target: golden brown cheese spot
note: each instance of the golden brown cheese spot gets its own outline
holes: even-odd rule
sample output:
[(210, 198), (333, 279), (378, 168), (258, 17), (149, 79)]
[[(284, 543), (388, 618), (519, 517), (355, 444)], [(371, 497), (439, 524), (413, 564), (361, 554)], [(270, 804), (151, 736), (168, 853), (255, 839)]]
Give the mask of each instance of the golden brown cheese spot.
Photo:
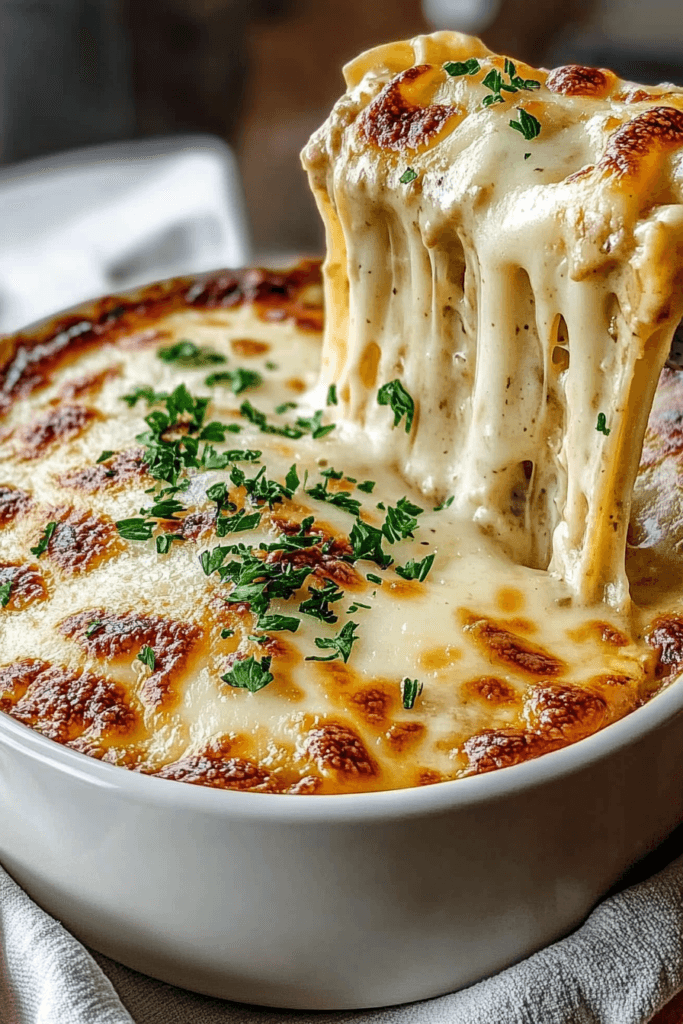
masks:
[(241, 357), (252, 358), (264, 355), (270, 351), (271, 346), (266, 342), (258, 340), (245, 338), (232, 339), (230, 343), (232, 349), (235, 354)]
[(305, 776), (285, 790), (288, 794), (295, 795), (311, 795), (317, 792), (320, 788), (322, 784), (322, 780), (316, 776), (309, 775)]
[(121, 370), (119, 366), (107, 368), (101, 372), (67, 380), (59, 391), (59, 398), (63, 401), (70, 402), (85, 395), (91, 396), (99, 393), (106, 382), (121, 374)]
[(577, 686), (544, 685), (534, 686), (525, 701), (524, 716), (531, 730), (549, 740), (561, 740), (565, 743), (572, 743), (596, 731), (607, 722), (607, 704), (601, 697)]
[(31, 496), (25, 491), (4, 485), (0, 485), (0, 527), (10, 522), (19, 515), (23, 514), (27, 511), (31, 504)]
[(120, 735), (131, 731), (136, 723), (136, 714), (127, 701), (124, 691), (115, 683), (101, 677), (67, 668), (43, 664), (17, 702), (9, 709), (9, 713), (17, 720), (38, 730), (48, 737), (62, 743), (69, 743), (87, 730), (93, 735)]
[(352, 705), (356, 708), (363, 719), (373, 725), (380, 725), (386, 720), (388, 712), (393, 703), (392, 696), (384, 689), (380, 689), (377, 685), (357, 691), (350, 698)]
[(367, 140), (380, 148), (394, 151), (417, 150), (426, 145), (440, 132), (451, 118), (460, 114), (456, 107), (438, 104), (419, 105), (408, 98), (415, 86), (432, 79), (434, 68), (430, 65), (418, 65), (404, 71), (385, 87), (363, 113), (358, 121), (359, 131)]
[(465, 693), (473, 697), (482, 699), (494, 705), (501, 705), (514, 703), (520, 699), (516, 690), (507, 682), (498, 678), (490, 676), (485, 676), (465, 682), (463, 689)]
[[(133, 660), (145, 645), (151, 647), (155, 656), (155, 669), (145, 678), (142, 688), (143, 699), (150, 705), (155, 707), (169, 703), (175, 695), (172, 686), (185, 665), (191, 651), (204, 633), (196, 624), (133, 613), (123, 614), (110, 613), (99, 607), (73, 615), (62, 621), (58, 631), (74, 641), (90, 656), (108, 660), (128, 658)], [(93, 622), (99, 624), (96, 629), (92, 629)]]
[[(180, 525), (179, 530), (180, 535), (189, 540), (196, 540), (214, 530), (217, 516), (216, 507), (191, 513), (184, 517)], [(169, 530), (173, 528), (171, 522), (168, 525)]]
[(444, 669), (462, 658), (462, 650), (449, 644), (442, 647), (430, 648), (422, 652), (419, 656), (419, 664), (425, 669), (429, 671)]
[(418, 773), (416, 784), (418, 786), (427, 786), (436, 784), (447, 780), (447, 776), (435, 770), (431, 769), (423, 768)]
[(31, 565), (0, 564), (0, 587), (8, 583), (11, 583), (10, 599), (5, 608), (17, 610), (22, 609), (37, 600), (44, 600), (47, 596), (47, 590), (43, 578), (35, 566)]
[(241, 790), (272, 791), (277, 788), (273, 782), (271, 774), (259, 765), (249, 760), (227, 755), (228, 744), (222, 745), (218, 742), (197, 755), (189, 755), (165, 766), (160, 770), (154, 773), (155, 777), (220, 789)]
[(22, 659), (24, 660), (0, 667), (0, 710), (8, 712), (11, 708), (24, 694), (33, 680), (44, 670), (50, 667), (48, 663), (35, 659)]
[(543, 739), (534, 733), (518, 731), (513, 729), (486, 729), (465, 741), (463, 748), (468, 760), (469, 773), (477, 774), (515, 765), (536, 757), (563, 744)]
[(330, 723), (310, 730), (305, 742), (306, 753), (316, 762), (321, 771), (332, 770), (350, 776), (371, 776), (376, 774), (376, 768), (359, 736), (349, 727), (336, 723)]
[(499, 588), (496, 596), (497, 604), (501, 611), (510, 614), (520, 611), (524, 607), (525, 601), (524, 594), (518, 588), (511, 586), (504, 586)]
[(608, 95), (615, 80), (613, 73), (607, 70), (578, 65), (566, 65), (557, 68), (550, 72), (546, 81), (546, 85), (549, 91), (569, 96), (579, 96), (604, 97)]
[(605, 153), (597, 165), (619, 177), (637, 173), (645, 156), (654, 152), (677, 147), (683, 145), (683, 111), (671, 107), (661, 106), (646, 110), (624, 124), (610, 136)]
[(85, 509), (71, 509), (65, 514), (58, 514), (57, 525), (49, 541), (46, 554), (50, 561), (67, 574), (74, 575), (90, 571), (106, 560), (119, 553), (123, 548), (114, 523), (106, 517), (96, 515)]
[(656, 675), (658, 679), (668, 679), (678, 674), (680, 668), (683, 663), (683, 618), (675, 615), (657, 617), (653, 622), (646, 635), (646, 641), (656, 652), (657, 656)]
[(564, 663), (540, 646), (532, 643), (491, 620), (470, 618), (465, 627), (465, 632), (472, 636), (480, 648), (484, 650), (492, 660), (501, 662), (512, 667), (525, 674), (535, 676), (556, 676), (562, 674), (565, 669)]
[(419, 722), (394, 722), (385, 734), (387, 740), (392, 748), (397, 752), (402, 752), (417, 745), (423, 738), (426, 731), (425, 725)]
[(118, 452), (105, 462), (86, 466), (67, 472), (58, 478), (59, 483), (63, 486), (88, 493), (94, 493), (101, 490), (114, 487), (127, 482), (141, 479), (145, 476), (148, 467), (144, 461), (142, 449), (130, 449)]
[(285, 382), (285, 386), (294, 393), (301, 394), (305, 392), (307, 388), (305, 381), (298, 377), (287, 378)]
[(567, 633), (570, 639), (577, 643), (597, 641), (616, 647), (627, 646), (631, 641), (628, 636), (609, 622), (597, 620), (586, 623), (577, 629), (572, 630)]
[(423, 596), (427, 593), (426, 587), (419, 580), (411, 580), (398, 579), (390, 581), (385, 585), (387, 589), (394, 598), (411, 600)]
[(63, 443), (80, 435), (98, 415), (95, 411), (80, 405), (66, 404), (53, 409), (20, 432), (21, 448), (18, 456), (26, 461), (41, 457), (55, 442)]

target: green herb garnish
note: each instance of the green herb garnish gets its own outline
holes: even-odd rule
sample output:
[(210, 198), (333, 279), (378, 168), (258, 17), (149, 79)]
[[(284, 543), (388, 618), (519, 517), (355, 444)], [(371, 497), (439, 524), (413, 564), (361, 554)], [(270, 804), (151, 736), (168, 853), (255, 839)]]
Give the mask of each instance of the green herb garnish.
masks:
[(346, 664), (350, 656), (353, 644), (359, 638), (354, 634), (359, 625), (352, 621), (348, 621), (342, 628), (335, 638), (325, 638), (315, 637), (315, 645), (320, 649), (329, 649), (334, 650), (332, 654), (326, 657), (318, 656), (310, 656), (305, 659), (308, 661), (327, 661), (336, 660), (341, 658)]
[(432, 553), (420, 561), (410, 560), (403, 566), (396, 566), (395, 570), (398, 575), (407, 580), (416, 580), (423, 582), (426, 578), (432, 567), (435, 557), (435, 553)]
[(452, 495), (442, 501), (439, 505), (433, 507), (433, 511), (437, 511), (445, 509), (450, 507), (453, 503), (454, 499), (454, 495)]
[(144, 645), (136, 657), (136, 660), (138, 660), (148, 667), (149, 667), (151, 671), (154, 671), (156, 663), (155, 653), (149, 645)]
[(449, 76), (456, 77), (466, 75), (473, 75), (480, 71), (481, 66), (479, 61), (474, 58), (470, 58), (463, 62), (455, 61), (448, 61), (442, 66)]
[(36, 546), (30, 548), (30, 551), (39, 559), (48, 547), (50, 540), (58, 525), (56, 521), (50, 521), (44, 529), (43, 533)]
[(286, 631), (295, 632), (298, 630), (301, 620), (294, 616), (289, 616), (277, 614), (275, 615), (261, 615), (257, 624), (258, 628), (267, 631)]
[(398, 426), (402, 418), (406, 416), (405, 432), (410, 433), (414, 417), (415, 409), (414, 401), (410, 395), (398, 379), (383, 385), (378, 391), (377, 400), (379, 405), (390, 407), (394, 414), (394, 427)]
[(104, 450), (100, 455), (96, 461), (96, 465), (104, 462), (111, 458), (114, 454), (114, 452), (110, 450)]
[(205, 379), (205, 384), (210, 387), (217, 385), (227, 385), (236, 396), (249, 389), (260, 386), (263, 382), (262, 376), (258, 373), (248, 369), (238, 368), (231, 371), (222, 371), (211, 374)]
[(180, 535), (167, 533), (156, 537), (156, 550), (158, 554), (167, 554), (174, 542), (182, 542), (186, 539)]
[(540, 122), (532, 115), (522, 108), (517, 108), (519, 113), (519, 120), (509, 120), (509, 126), (520, 132), (526, 140), (531, 140), (535, 138), (540, 134), (541, 128)]
[(400, 540), (413, 536), (413, 532), (418, 525), (416, 516), (421, 515), (424, 510), (410, 502), (408, 497), (401, 498), (395, 507), (389, 506), (386, 511), (386, 518), (382, 528), (382, 532), (388, 542), (393, 544)]
[(149, 404), (159, 404), (165, 401), (169, 396), (167, 392), (155, 392), (150, 386), (142, 386), (137, 388), (128, 395), (121, 396), (121, 400), (125, 402), (131, 408), (135, 406), (139, 400), (144, 400)]
[(334, 406), (338, 405), (338, 401), (336, 388), (336, 384), (332, 383), (329, 387), (327, 393), (326, 404), (327, 406), (334, 405)]
[(234, 629), (228, 628), (223, 628), (220, 635), (222, 639), (226, 639), (234, 636), (235, 632)]
[(151, 538), (157, 525), (156, 521), (139, 518), (129, 518), (115, 522), (115, 526), (121, 537), (127, 540), (138, 541), (147, 541)]
[(205, 346), (199, 346), (187, 339), (182, 339), (171, 346), (157, 350), (157, 357), (167, 363), (176, 363), (181, 366), (189, 368), (197, 368), (212, 364), (226, 363), (226, 357)]
[(357, 485), (357, 489), (363, 492), (370, 494), (373, 490), (376, 485), (375, 481), (367, 480)]
[(416, 698), (423, 692), (423, 684), (416, 679), (410, 679), (406, 677), (401, 681), (401, 688), (403, 707), (408, 710), (413, 709)]
[(418, 176), (416, 171), (412, 168), (408, 167), (399, 178), (399, 182), (403, 184), (408, 184), (415, 180)]
[(253, 657), (236, 662), (233, 668), (221, 677), (224, 682), (233, 687), (246, 689), (253, 693), (257, 692), (273, 681), (274, 677), (270, 671), (271, 657), (265, 657), (260, 661)]
[(309, 587), (309, 597), (299, 605), (299, 611), (309, 615), (321, 621), (332, 623), (336, 622), (338, 618), (329, 605), (340, 600), (344, 597), (344, 592), (332, 581), (328, 581), (321, 587)]
[(393, 558), (383, 550), (382, 545), (384, 538), (382, 531), (360, 520), (356, 519), (349, 538), (353, 548), (353, 560), (366, 559), (373, 561), (384, 569), (393, 562)]
[(373, 573), (366, 573), (366, 579), (370, 582), (374, 583), (381, 586), (384, 582), (382, 578), (377, 575)]
[(103, 626), (103, 622), (100, 620), (92, 620), (88, 625), (84, 632), (85, 637), (89, 638)]
[(608, 428), (606, 424), (607, 423), (605, 413), (598, 413), (596, 430), (602, 433), (607, 437), (610, 433), (612, 428)]
[(13, 584), (13, 580), (8, 580), (0, 586), (0, 606), (6, 607), (11, 598), (11, 592)]

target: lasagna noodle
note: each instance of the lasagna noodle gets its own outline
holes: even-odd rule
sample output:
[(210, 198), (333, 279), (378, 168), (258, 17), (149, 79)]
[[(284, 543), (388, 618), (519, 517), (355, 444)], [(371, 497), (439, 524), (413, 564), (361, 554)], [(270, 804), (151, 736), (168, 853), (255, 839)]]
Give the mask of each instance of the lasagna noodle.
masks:
[[(405, 479), (433, 498), (455, 495), (454, 508), (498, 539), (514, 562), (558, 574), (581, 602), (606, 601), (619, 609), (629, 606), (624, 557), (631, 496), (653, 392), (683, 308), (680, 284), (683, 240), (683, 91), (675, 88), (635, 89), (604, 70), (570, 67), (547, 73), (519, 64), (514, 70), (476, 39), (456, 33), (441, 33), (370, 50), (345, 68), (348, 90), (302, 154), (327, 231), (327, 259), (324, 267), (327, 314), (322, 363), (323, 384), (336, 383), (344, 415), (365, 428), (378, 458), (397, 464)], [(375, 401), (379, 386), (398, 378), (417, 403), (412, 431), (393, 430), (391, 416)], [(513, 74), (539, 87), (500, 92), (501, 102), (483, 103), (491, 94), (483, 79), (493, 69), (509, 84)], [(540, 135), (530, 140), (510, 126), (525, 111), (540, 123)], [(478, 60), (477, 73), (450, 76), (444, 63)]]

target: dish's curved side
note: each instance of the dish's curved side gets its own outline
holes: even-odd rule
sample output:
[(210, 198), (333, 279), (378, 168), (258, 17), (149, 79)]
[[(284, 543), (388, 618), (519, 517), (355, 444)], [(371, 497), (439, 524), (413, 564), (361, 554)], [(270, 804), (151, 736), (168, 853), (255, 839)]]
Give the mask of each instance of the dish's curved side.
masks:
[(683, 779), (679, 767), (683, 728), (683, 689), (674, 686), (630, 717), (577, 744), (530, 762), (483, 776), (416, 790), (306, 798), (218, 791), (143, 776), (100, 763), (50, 741), (4, 716), (0, 717), (0, 860), (31, 896), (86, 943), (137, 970), (212, 995), (258, 1004), (318, 1009), (378, 1006), (430, 997), (461, 987), (504, 967), (572, 930), (627, 867), (655, 846), (683, 818)]

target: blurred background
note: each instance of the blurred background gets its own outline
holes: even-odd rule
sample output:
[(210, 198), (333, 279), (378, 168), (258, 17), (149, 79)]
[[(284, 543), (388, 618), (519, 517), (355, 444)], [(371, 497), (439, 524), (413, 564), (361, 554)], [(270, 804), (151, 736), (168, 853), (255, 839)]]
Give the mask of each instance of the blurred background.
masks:
[(683, 23), (680, 0), (332, 0), (0, 0), (0, 330), (11, 330), (43, 314), (96, 294), (172, 274), (249, 261), (281, 263), (296, 255), (322, 252), (322, 232), (297, 154), (343, 89), (340, 66), (366, 47), (436, 29), (453, 28), (481, 35), (491, 48), (546, 66), (569, 62), (609, 66), (628, 79), (653, 83), (665, 80), (683, 83)]

